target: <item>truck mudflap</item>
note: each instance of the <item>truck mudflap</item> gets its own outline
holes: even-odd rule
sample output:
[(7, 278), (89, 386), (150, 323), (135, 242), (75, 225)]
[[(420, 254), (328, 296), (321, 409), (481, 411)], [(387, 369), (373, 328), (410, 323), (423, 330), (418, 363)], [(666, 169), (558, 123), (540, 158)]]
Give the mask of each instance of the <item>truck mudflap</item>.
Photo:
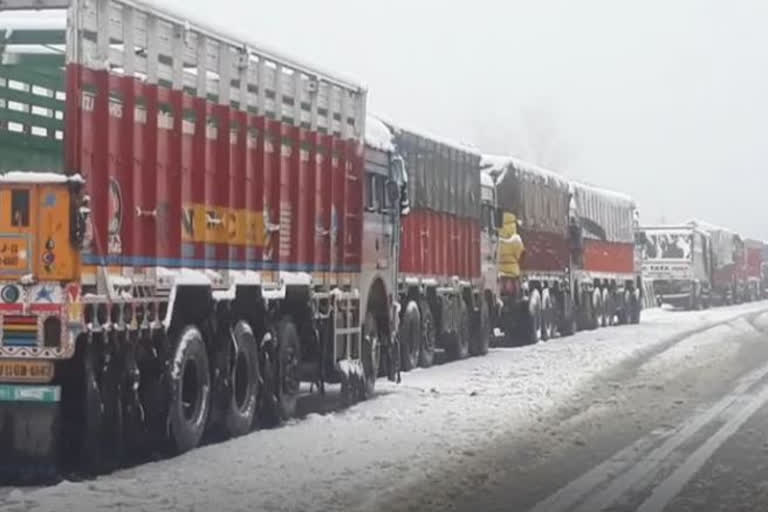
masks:
[(60, 417), (60, 386), (40, 386), (0, 384), (0, 452), (3, 456), (0, 460), (0, 484), (50, 483), (59, 480), (58, 463), (58, 429)]

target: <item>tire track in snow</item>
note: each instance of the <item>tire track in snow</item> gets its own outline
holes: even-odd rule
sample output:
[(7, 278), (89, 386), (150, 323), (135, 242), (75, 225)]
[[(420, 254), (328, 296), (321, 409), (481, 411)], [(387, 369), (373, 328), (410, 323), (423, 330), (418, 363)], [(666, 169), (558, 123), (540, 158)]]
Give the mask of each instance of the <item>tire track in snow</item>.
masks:
[[(728, 437), (732, 430), (744, 422), (768, 400), (768, 388), (753, 396), (751, 392), (768, 374), (768, 363), (742, 377), (734, 389), (715, 404), (690, 418), (678, 428), (665, 431), (657, 430), (633, 443), (533, 507), (530, 512), (595, 512), (615, 504), (632, 491), (641, 490), (650, 477), (674, 463), (674, 458), (677, 452), (707, 426), (722, 421), (726, 424), (712, 436), (704, 440), (702, 446), (670, 478), (672, 482), (664, 481), (662, 494), (656, 495), (644, 511), (660, 510), (659, 504), (674, 497), (676, 489), (691, 478), (695, 472)], [(732, 322), (740, 318), (747, 318), (750, 325), (754, 325), (756, 319), (766, 313), (762, 312), (737, 317), (682, 334), (665, 343), (665, 350), (690, 337), (718, 326)], [(641, 364), (651, 358), (641, 357)], [(665, 351), (653, 349), (654, 353), (659, 354)], [(730, 415), (733, 409), (741, 409)]]

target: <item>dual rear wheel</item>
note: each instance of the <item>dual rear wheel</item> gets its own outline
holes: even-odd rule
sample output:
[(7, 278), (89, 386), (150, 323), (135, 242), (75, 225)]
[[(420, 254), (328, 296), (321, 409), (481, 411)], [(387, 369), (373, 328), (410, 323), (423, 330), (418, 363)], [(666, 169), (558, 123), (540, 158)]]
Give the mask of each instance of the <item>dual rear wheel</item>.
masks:
[[(293, 320), (286, 316), (278, 324), (276, 331), (277, 341), (272, 333), (266, 333), (262, 340), (261, 353), (254, 333), (248, 322), (238, 321), (230, 331), (231, 357), (228, 363), (227, 395), (222, 404), (221, 425), (225, 437), (237, 437), (249, 433), (258, 422), (270, 427), (295, 415), (299, 387), (298, 367), (300, 359), (300, 347), (297, 327)], [(208, 425), (212, 408), (211, 373), (207, 347), (201, 332), (196, 326), (186, 326), (177, 336), (169, 370), (168, 433), (171, 451), (177, 454), (189, 451), (200, 443)]]

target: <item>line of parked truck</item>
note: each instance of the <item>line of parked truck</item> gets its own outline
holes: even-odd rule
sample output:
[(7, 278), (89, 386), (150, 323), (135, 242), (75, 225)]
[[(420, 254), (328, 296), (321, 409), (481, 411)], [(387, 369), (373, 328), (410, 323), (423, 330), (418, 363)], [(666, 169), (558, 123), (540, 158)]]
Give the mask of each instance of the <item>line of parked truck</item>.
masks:
[[(243, 435), (260, 426), (273, 425), (293, 415), (303, 382), (322, 394), (329, 383), (339, 384), (348, 403), (372, 395), (377, 377), (399, 378), (400, 371), (433, 365), (438, 355), (453, 360), (486, 353), (492, 341), (505, 346), (533, 343), (580, 330), (641, 321), (643, 252), (665, 300), (687, 294), (692, 305), (752, 299), (762, 288), (751, 283), (754, 261), (747, 251), (745, 270), (723, 270), (725, 248), (700, 224), (673, 230), (639, 229), (637, 208), (631, 197), (574, 181), (511, 157), (494, 156), (367, 114), (366, 90), (357, 83), (250, 43), (247, 38), (189, 21), (189, 17), (134, 0), (6, 0), (0, 4), (0, 171), (0, 237), (0, 470), (51, 461), (98, 473), (147, 452), (183, 453), (205, 440)], [(675, 288), (678, 277), (694, 288)]]
[(717, 305), (742, 303), (765, 298), (768, 289), (766, 285), (768, 245), (761, 241), (744, 238), (734, 230), (695, 220), (678, 225), (644, 227), (637, 233), (643, 259), (643, 276), (652, 282), (658, 303), (690, 309), (699, 309)]

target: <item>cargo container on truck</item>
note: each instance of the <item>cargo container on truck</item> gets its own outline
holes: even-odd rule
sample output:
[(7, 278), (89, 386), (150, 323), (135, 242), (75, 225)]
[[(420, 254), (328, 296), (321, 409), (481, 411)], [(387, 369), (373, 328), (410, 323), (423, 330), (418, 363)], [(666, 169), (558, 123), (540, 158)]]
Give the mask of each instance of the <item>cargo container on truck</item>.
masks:
[(499, 292), (502, 305), (498, 325), (505, 334), (505, 344), (533, 343), (551, 337), (558, 326), (568, 332), (568, 326), (560, 325), (564, 319), (562, 313), (565, 309), (572, 310), (569, 283), (570, 254), (567, 235), (568, 231), (567, 219), (569, 196), (569, 184), (562, 176), (514, 158), (494, 156), (484, 156), (484, 167), (495, 176), (498, 206), (500, 211)]
[(397, 153), (404, 161), (408, 177), (409, 213), (403, 217), (398, 278), (399, 287), (398, 298), (402, 308), (400, 339), (403, 367), (406, 371), (417, 366), (428, 367), (434, 363), (436, 350), (442, 350), (449, 360), (487, 353), (490, 333), (489, 310), (494, 300), (492, 283), (484, 287), (481, 260), (482, 213), (492, 197), (481, 198), (480, 153), (456, 143), (404, 128), (387, 121)]
[(751, 239), (745, 239), (747, 289), (746, 296), (749, 301), (754, 301), (763, 297), (763, 259), (764, 245), (762, 241)]
[[(394, 195), (381, 195), (379, 181), (392, 179), (392, 157), (385, 151), (365, 151), (366, 90), (355, 82), (266, 49), (244, 38), (134, 0), (12, 0), (0, 4), (0, 170), (11, 171), (0, 178), (0, 252), (0, 415), (4, 464), (16, 457), (55, 458), (57, 439), (80, 467), (95, 470), (151, 448), (179, 454), (196, 446), (205, 434), (214, 437), (236, 436), (293, 415), (300, 383), (339, 382), (350, 401), (371, 394), (380, 365), (392, 361), (397, 247), (392, 241)], [(456, 332), (459, 317), (439, 307), (446, 296), (463, 298), (451, 302), (455, 311), (474, 304), (470, 285), (479, 275), (479, 263), (466, 245), (478, 229), (472, 203), (466, 202), (454, 221), (435, 224), (444, 237), (463, 236), (449, 260), (430, 253), (430, 264), (455, 265), (460, 282), (416, 280), (412, 297), (434, 310), (439, 328)], [(419, 276), (421, 260), (407, 260), (406, 270)], [(376, 179), (373, 189), (364, 187), (365, 180)], [(51, 16), (46, 8), (63, 10)]]
[(712, 292), (711, 275), (712, 271), (711, 240), (708, 232), (690, 225), (671, 225), (669, 226), (646, 226), (641, 228), (643, 256), (643, 278), (652, 282), (658, 304), (665, 304), (690, 309), (708, 308), (712, 301)]
[(499, 292), (502, 304), (499, 323), (507, 344), (532, 343), (547, 339), (557, 334), (571, 334), (578, 328), (593, 328), (618, 321), (638, 322), (641, 308), (638, 269), (635, 256), (634, 225), (635, 205), (629, 197), (570, 181), (558, 174), (515, 158), (503, 156), (484, 156), (483, 166), (495, 176), (500, 214)]
[(586, 328), (628, 323), (639, 323), (642, 309), (642, 297), (641, 268), (638, 263), (636, 242), (638, 211), (632, 198), (624, 194), (577, 182), (571, 182), (571, 246), (576, 248), (573, 252), (572, 269), (572, 286), (575, 291), (576, 308), (581, 325)]
[(762, 251), (761, 276), (761, 298), (768, 298), (768, 242), (763, 241)]
[(687, 223), (692, 226), (705, 231), (709, 234), (711, 242), (710, 254), (712, 259), (711, 277), (713, 304), (736, 304), (748, 300), (748, 275), (745, 243), (741, 235), (730, 229), (699, 220), (694, 220)]

